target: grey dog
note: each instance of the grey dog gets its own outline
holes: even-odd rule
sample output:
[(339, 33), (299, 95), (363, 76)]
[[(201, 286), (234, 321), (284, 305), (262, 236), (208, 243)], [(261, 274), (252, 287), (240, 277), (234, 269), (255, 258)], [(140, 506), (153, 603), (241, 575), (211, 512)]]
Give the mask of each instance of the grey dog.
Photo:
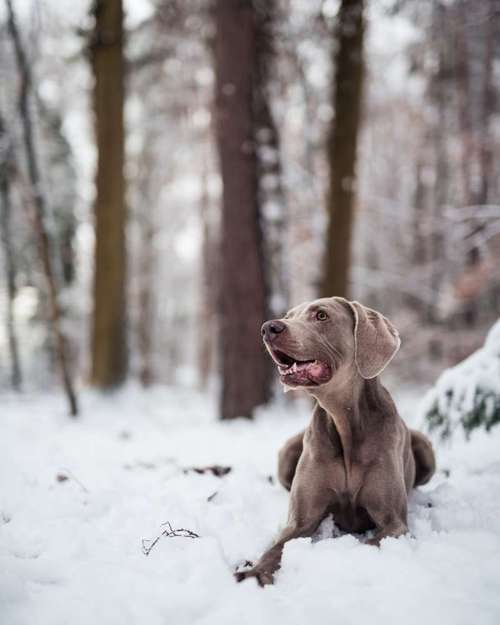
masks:
[(397, 330), (383, 315), (354, 301), (334, 296), (299, 305), (288, 312), (284, 318), (266, 322), (262, 327), (263, 340), (278, 369), (281, 382), (287, 387), (304, 389), (316, 402), (309, 427), (288, 441), (279, 453), (278, 479), (291, 493), (287, 523), (274, 544), (251, 569), (235, 573), (238, 581), (254, 576), (260, 585), (272, 584), (275, 571), (279, 569), (284, 544), (293, 538), (311, 536), (325, 517), (331, 513), (336, 525), (344, 531), (358, 533), (374, 530), (374, 535), (367, 543), (377, 546), (384, 537), (397, 537), (407, 532), (407, 498), (411, 488), (428, 482), (435, 470), (435, 456), (430, 442), (423, 434), (409, 429), (399, 415), (389, 393), (381, 384), (378, 377), (399, 350), (400, 340)]

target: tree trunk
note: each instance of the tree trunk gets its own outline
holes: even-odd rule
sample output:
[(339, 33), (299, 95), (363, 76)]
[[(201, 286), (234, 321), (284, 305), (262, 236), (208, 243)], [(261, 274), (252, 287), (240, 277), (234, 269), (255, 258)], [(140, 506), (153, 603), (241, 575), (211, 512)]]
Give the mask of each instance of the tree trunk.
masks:
[[(495, 58), (495, 43), (498, 38), (500, 11), (495, 0), (488, 0), (482, 3), (476, 3), (469, 0), (462, 0), (456, 7), (456, 21), (458, 58), (456, 73), (456, 80), (460, 96), (459, 117), (460, 135), (463, 139), (462, 166), (467, 177), (465, 204), (474, 207), (488, 204), (491, 184), (494, 178), (493, 161), (493, 144), (491, 124), (494, 116), (496, 103), (493, 66)], [(476, 298), (470, 298), (464, 304), (463, 319), (466, 326), (473, 327), (477, 324), (481, 307)], [(482, 264), (481, 251), (479, 245), (471, 245), (466, 253), (465, 262), (466, 271), (473, 271)], [(474, 218), (470, 221), (467, 245), (483, 230), (485, 224)]]
[[(430, 214), (432, 230), (428, 237), (429, 250), (428, 255), (431, 266), (429, 287), (433, 295), (432, 301), (428, 301), (426, 319), (428, 324), (438, 324), (439, 317), (437, 305), (440, 291), (443, 286), (446, 255), (446, 242), (443, 227), (444, 218), (443, 213), (448, 200), (450, 179), (448, 146), (446, 133), (439, 131), (447, 128), (447, 96), (445, 88), (445, 83), (440, 77), (442, 72), (438, 69), (434, 87), (434, 102), (438, 128), (434, 133), (433, 138), (435, 158), (435, 177), (433, 193), (433, 202)], [(432, 347), (432, 358), (440, 357), (439, 349)], [(442, 68), (443, 57), (439, 54), (438, 62)]]
[(16, 22), (11, 0), (6, 0), (8, 16), (8, 27), (15, 51), (16, 60), (21, 81), (19, 101), (19, 110), (22, 123), (23, 137), (34, 208), (34, 224), (43, 271), (46, 277), (51, 318), (51, 324), (56, 346), (56, 351), (62, 376), (63, 384), (68, 399), (71, 415), (76, 416), (78, 412), (77, 401), (70, 373), (68, 350), (67, 342), (61, 327), (61, 311), (58, 296), (58, 290), (51, 255), (51, 244), (49, 234), (45, 226), (46, 212), (46, 205), (34, 142), (34, 136), (29, 104), (32, 87), (29, 67), (21, 41)]
[(91, 47), (91, 56), (94, 75), (94, 102), (97, 154), (95, 225), (94, 311), (93, 315), (91, 384), (104, 389), (117, 386), (126, 378), (128, 364), (126, 325), (126, 250), (125, 233), (126, 219), (124, 165), (124, 126), (123, 119), (124, 97), (123, 16), (122, 0), (97, 0), (94, 7), (95, 25)]
[(49, 173), (51, 168), (58, 170), (64, 169), (64, 173), (68, 187), (74, 192), (69, 195), (59, 191), (52, 193), (51, 202), (54, 225), (54, 243), (58, 246), (61, 265), (61, 287), (67, 287), (72, 285), (76, 276), (76, 260), (74, 246), (76, 231), (76, 219), (74, 214), (76, 177), (73, 165), (72, 151), (63, 131), (63, 119), (60, 111), (47, 106), (40, 94), (35, 94), (37, 109), (39, 113), (41, 123), (50, 135), (50, 144), (45, 155), (46, 168)]
[(3, 118), (0, 115), (0, 143), (2, 150), (0, 158), (0, 235), (2, 246), (4, 252), (5, 276), (7, 287), (7, 299), (6, 322), (11, 368), (11, 385), (14, 390), (20, 390), (22, 380), (17, 337), (15, 329), (14, 308), (14, 301), (16, 293), (16, 268), (12, 244), (11, 225), (10, 177), (11, 173), (12, 157), (10, 139), (7, 135)]
[(157, 158), (156, 141), (156, 125), (148, 123), (145, 132), (143, 147), (138, 157), (137, 174), (134, 183), (136, 190), (134, 195), (135, 207), (131, 212), (137, 229), (139, 248), (137, 252), (137, 287), (132, 291), (137, 293), (136, 304), (138, 313), (135, 328), (136, 332), (139, 362), (139, 378), (143, 387), (150, 387), (155, 381), (155, 372), (153, 355), (154, 351), (154, 340), (155, 312), (156, 248), (155, 233), (157, 229), (156, 214), (159, 186), (155, 175), (155, 162)]
[(328, 226), (325, 271), (322, 292), (324, 296), (349, 296), (349, 278), (351, 259), (351, 245), (354, 217), (354, 204), (356, 184), (356, 154), (361, 115), (361, 111), (363, 76), (364, 0), (342, 0), (338, 15), (337, 38), (337, 51), (335, 55), (334, 106), (335, 115), (328, 147), (330, 175), (330, 186), (327, 206), (329, 221)]
[(268, 281), (270, 314), (280, 318), (290, 306), (290, 289), (288, 269), (288, 259), (286, 255), (286, 240), (288, 219), (285, 192), (283, 186), (280, 136), (271, 105), (271, 88), (275, 55), (275, 30), (280, 18), (277, 0), (255, 3), (257, 60), (256, 79), (254, 98), (254, 107), (257, 136), (257, 172), (259, 184), (259, 203), (264, 234), (264, 253)]
[(211, 218), (211, 210), (208, 183), (207, 158), (204, 158), (202, 163), (200, 209), (200, 216), (202, 227), (201, 263), (200, 272), (200, 303), (199, 312), (197, 357), (199, 384), (200, 390), (206, 390), (208, 386), (210, 375), (214, 369), (217, 345), (217, 331), (216, 320), (217, 304), (215, 295), (218, 271), (217, 243)]
[(140, 223), (141, 233), (139, 267), (139, 299), (138, 306), (139, 310), (137, 331), (140, 362), (140, 368), (139, 375), (141, 383), (144, 387), (150, 387), (154, 381), (153, 350), (154, 304), (154, 272), (155, 256), (154, 225), (150, 216), (146, 216)]
[(252, 2), (248, 0), (217, 0), (215, 13), (217, 30), (215, 45), (216, 79), (216, 131), (223, 186), (221, 236), (220, 310), (220, 333), (222, 372), (221, 417), (227, 419), (240, 416), (251, 417), (254, 409), (268, 400), (271, 378), (267, 360), (260, 338), (260, 327), (267, 315), (267, 298), (262, 248), (262, 239), (259, 218), (257, 163), (255, 147), (255, 121), (253, 108), (257, 58), (256, 39), (256, 18)]

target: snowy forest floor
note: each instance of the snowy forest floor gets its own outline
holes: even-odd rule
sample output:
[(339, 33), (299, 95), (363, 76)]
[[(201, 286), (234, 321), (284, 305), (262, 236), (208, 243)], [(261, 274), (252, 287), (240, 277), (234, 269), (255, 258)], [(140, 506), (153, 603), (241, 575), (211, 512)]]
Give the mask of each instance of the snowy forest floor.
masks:
[[(255, 560), (270, 543), (286, 520), (288, 494), (274, 479), (278, 449), (286, 439), (306, 425), (309, 409), (308, 403), (281, 404), (262, 410), (255, 422), (218, 423), (210, 400), (189, 390), (158, 388), (143, 392), (133, 387), (106, 398), (87, 392), (82, 397), (82, 418), (72, 421), (65, 414), (60, 396), (2, 397), (0, 449), (0, 622), (4, 625), (133, 625), (236, 624), (376, 624), (497, 625), (500, 621), (500, 427), (489, 435), (479, 432), (468, 443), (456, 436), (451, 445), (437, 447), (439, 470), (432, 482), (411, 497), (409, 520), (412, 536), (384, 540), (380, 549), (364, 545), (350, 535), (332, 539), (333, 521), (326, 519), (315, 540), (301, 539), (288, 543), (274, 586), (260, 589), (252, 579), (236, 585), (231, 572), (246, 559)], [(169, 521), (173, 528), (188, 528), (201, 538), (161, 538), (146, 557), (142, 551), (142, 539), (153, 539)], [(232, 471), (222, 478), (183, 470), (213, 464), (232, 466)], [(418, 398), (415, 393), (402, 395), (399, 405), (403, 415), (411, 424)]]

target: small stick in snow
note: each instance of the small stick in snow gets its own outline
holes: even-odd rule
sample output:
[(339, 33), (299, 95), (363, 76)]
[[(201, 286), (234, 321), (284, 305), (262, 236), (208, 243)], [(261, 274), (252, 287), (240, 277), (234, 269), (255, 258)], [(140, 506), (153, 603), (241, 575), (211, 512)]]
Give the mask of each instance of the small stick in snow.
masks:
[(76, 477), (72, 471), (66, 468), (62, 468), (56, 476), (56, 480), (59, 482), (63, 482), (71, 478), (82, 490), (84, 492), (88, 494), (89, 491), (80, 480)]
[(227, 474), (233, 469), (229, 466), (215, 465), (210, 465), (203, 467), (192, 467), (184, 469), (184, 473), (189, 473), (187, 472), (193, 471), (199, 474), (212, 473), (214, 476), (219, 477), (225, 476)]
[(147, 557), (151, 551), (162, 537), (164, 536), (168, 538), (178, 537), (191, 538), (199, 538), (200, 536), (194, 532), (188, 529), (182, 528), (176, 529), (174, 530), (168, 521), (164, 523), (163, 522), (162, 526), (166, 526), (166, 529), (154, 539), (142, 539), (142, 551)]

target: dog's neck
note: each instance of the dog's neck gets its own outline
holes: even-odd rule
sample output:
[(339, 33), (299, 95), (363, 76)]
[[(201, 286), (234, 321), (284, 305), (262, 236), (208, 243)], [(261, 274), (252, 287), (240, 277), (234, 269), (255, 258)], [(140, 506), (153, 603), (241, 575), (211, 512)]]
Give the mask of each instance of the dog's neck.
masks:
[(342, 447), (346, 472), (348, 476), (352, 466), (352, 455), (353, 441), (364, 436), (368, 416), (373, 413), (373, 408), (377, 404), (381, 390), (381, 386), (377, 377), (366, 381), (355, 371), (352, 375), (340, 376), (335, 380), (335, 386), (327, 384), (314, 390), (312, 394), (320, 405), (331, 419), (339, 437)]

